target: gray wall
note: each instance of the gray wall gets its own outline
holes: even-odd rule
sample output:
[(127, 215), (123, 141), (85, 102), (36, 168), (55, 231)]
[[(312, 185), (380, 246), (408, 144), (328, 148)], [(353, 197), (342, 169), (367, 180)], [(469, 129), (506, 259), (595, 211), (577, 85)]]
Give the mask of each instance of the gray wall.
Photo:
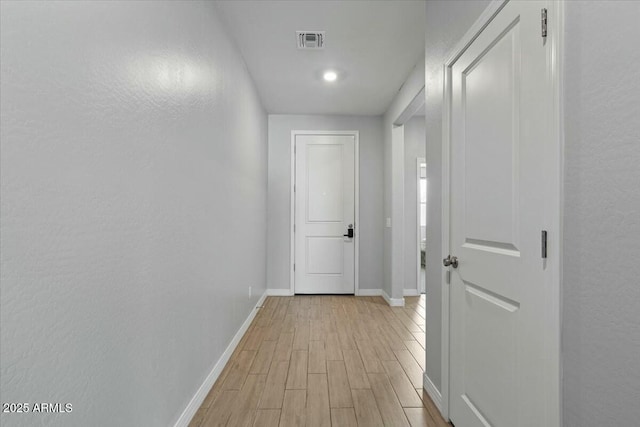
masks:
[(404, 258), (405, 266), (404, 289), (417, 290), (417, 274), (418, 262), (417, 253), (418, 249), (417, 242), (418, 227), (417, 202), (418, 204), (417, 158), (424, 158), (426, 145), (425, 138), (425, 116), (414, 116), (405, 125), (404, 142), (405, 166), (404, 164), (405, 182), (404, 186), (405, 194), (405, 207), (404, 211), (405, 225), (405, 254)]
[(427, 230), (426, 273), (426, 311), (427, 339), (426, 352), (427, 360), (426, 373), (439, 391), (441, 386), (441, 303), (441, 277), (442, 267), (441, 260), (447, 255), (442, 253), (441, 230), (441, 204), (442, 123), (443, 77), (443, 65), (448, 54), (489, 4), (490, 0), (456, 1), (437, 1), (429, 0), (425, 3), (427, 8), (426, 43), (426, 103), (425, 107), (427, 148), (426, 147), (428, 196), (427, 205), (427, 215), (428, 219)]
[[(241, 58), (226, 34), (210, 2), (1, 2), (1, 257), (1, 386), (3, 402), (72, 402), (72, 414), (2, 414), (2, 426), (172, 426), (265, 290), (267, 162), (267, 118)], [(248, 287), (253, 285), (254, 297), (248, 298)]]
[(361, 289), (382, 289), (383, 263), (383, 219), (382, 215), (383, 197), (383, 166), (382, 117), (356, 116), (284, 115), (269, 115), (268, 228), (267, 282), (270, 289), (288, 289), (290, 285), (290, 218), (291, 130), (359, 130), (360, 172), (360, 221), (356, 231), (360, 237), (359, 279)]
[(568, 1), (566, 5), (565, 154), (564, 252), (562, 353), (563, 371), (564, 427), (636, 426), (640, 420), (640, 243), (640, 2)]

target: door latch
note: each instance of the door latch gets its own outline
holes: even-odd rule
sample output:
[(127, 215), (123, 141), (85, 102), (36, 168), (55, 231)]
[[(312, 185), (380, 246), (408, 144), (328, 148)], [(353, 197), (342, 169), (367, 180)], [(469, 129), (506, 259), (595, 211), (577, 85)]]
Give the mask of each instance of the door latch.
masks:
[(455, 256), (448, 255), (447, 258), (443, 259), (443, 264), (445, 267), (449, 267), (450, 266), (454, 268), (457, 268), (458, 266), (458, 258)]
[(344, 237), (353, 238), (354, 236), (354, 231), (353, 224), (349, 224), (348, 227), (347, 234), (343, 234)]

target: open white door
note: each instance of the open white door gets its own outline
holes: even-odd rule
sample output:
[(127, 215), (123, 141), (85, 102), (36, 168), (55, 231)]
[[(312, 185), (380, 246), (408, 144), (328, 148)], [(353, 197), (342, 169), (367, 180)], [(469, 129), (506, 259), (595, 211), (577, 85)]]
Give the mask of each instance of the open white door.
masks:
[(549, 425), (547, 395), (551, 393), (548, 377), (553, 356), (546, 354), (545, 340), (549, 331), (545, 317), (546, 287), (549, 271), (541, 252), (541, 231), (548, 229), (547, 212), (554, 203), (557, 192), (550, 192), (546, 172), (556, 165), (557, 159), (549, 148), (553, 109), (548, 47), (541, 33), (541, 10), (547, 3), (536, 1), (510, 1), (504, 6), (455, 61), (451, 69), (450, 152), (450, 257), (444, 261), (451, 266), (450, 295), (450, 420), (458, 427), (537, 427)]
[(295, 138), (295, 212), (294, 243), (295, 247), (294, 268), (295, 293), (312, 294), (353, 294), (355, 279), (355, 196), (355, 135), (303, 135), (297, 134)]

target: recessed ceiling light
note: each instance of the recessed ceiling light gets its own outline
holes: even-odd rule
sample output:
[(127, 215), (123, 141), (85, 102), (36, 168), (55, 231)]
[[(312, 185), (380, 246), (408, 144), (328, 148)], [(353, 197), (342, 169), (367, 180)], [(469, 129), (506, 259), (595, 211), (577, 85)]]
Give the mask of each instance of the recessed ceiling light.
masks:
[(333, 71), (326, 71), (323, 76), (324, 80), (330, 82), (334, 82), (337, 78), (337, 73)]

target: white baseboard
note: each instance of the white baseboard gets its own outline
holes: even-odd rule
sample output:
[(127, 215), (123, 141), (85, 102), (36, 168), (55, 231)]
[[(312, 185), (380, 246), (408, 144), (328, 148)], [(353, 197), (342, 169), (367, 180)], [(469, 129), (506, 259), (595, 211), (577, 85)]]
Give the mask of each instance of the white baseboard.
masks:
[(403, 291), (403, 295), (406, 296), (419, 296), (420, 294), (417, 289), (404, 289)]
[(357, 296), (381, 296), (383, 291), (381, 290), (383, 289), (359, 289), (356, 293)]
[[(394, 299), (389, 297), (387, 293), (382, 289), (359, 289), (356, 293), (357, 296), (382, 296), (385, 300), (390, 306), (399, 307), (403, 307), (405, 303), (404, 298), (400, 298)], [(269, 296), (289, 296), (293, 295), (289, 289), (267, 289), (266, 294)]]
[(442, 415), (442, 397), (440, 392), (433, 383), (430, 379), (425, 372), (423, 375), (423, 387), (437, 408)]
[(255, 308), (252, 310), (222, 355), (186, 407), (176, 423), (174, 427), (187, 427), (200, 407), (206, 397), (239, 343), (244, 334), (257, 314), (257, 310), (263, 303), (269, 291), (265, 291), (258, 301)]
[(389, 297), (389, 296), (383, 289), (382, 292), (382, 296), (389, 305), (389, 306), (396, 307), (404, 307), (405, 303), (404, 298), (396, 298), (396, 299)]
[(295, 294), (289, 289), (267, 289), (266, 291), (266, 295), (271, 296), (292, 296)]

